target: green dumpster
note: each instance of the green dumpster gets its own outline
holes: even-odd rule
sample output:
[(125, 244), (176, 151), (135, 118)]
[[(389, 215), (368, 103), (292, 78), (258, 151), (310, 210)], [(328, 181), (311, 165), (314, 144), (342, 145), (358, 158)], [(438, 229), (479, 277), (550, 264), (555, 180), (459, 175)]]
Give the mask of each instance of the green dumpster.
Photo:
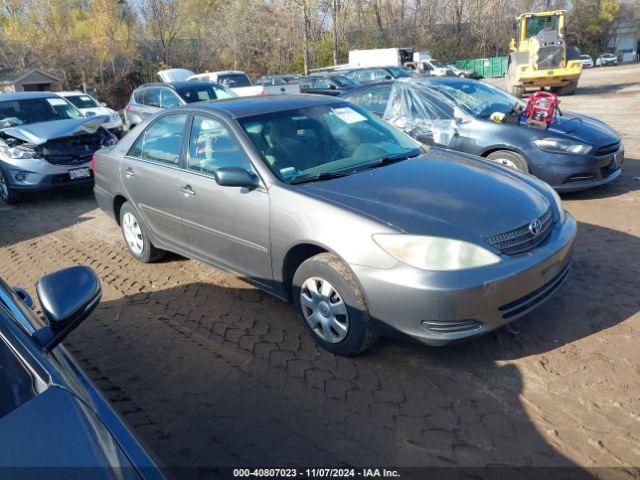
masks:
[(484, 58), (474, 59), (458, 60), (454, 63), (458, 68), (465, 69), (473, 69), (479, 76), (486, 77), (501, 77), (506, 75), (508, 64), (508, 57), (504, 56), (500, 57)]

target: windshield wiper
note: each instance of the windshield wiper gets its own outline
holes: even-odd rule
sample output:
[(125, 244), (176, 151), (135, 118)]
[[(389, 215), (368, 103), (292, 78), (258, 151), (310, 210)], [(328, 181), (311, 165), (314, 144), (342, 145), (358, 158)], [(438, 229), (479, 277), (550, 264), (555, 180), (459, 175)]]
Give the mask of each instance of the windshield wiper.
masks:
[(291, 184), (297, 184), (332, 179), (337, 178), (344, 177), (348, 175), (348, 173), (336, 172), (323, 172), (316, 174), (310, 175), (306, 175), (295, 177), (288, 182)]
[(368, 169), (390, 164), (405, 160), (419, 156), (422, 152), (419, 150), (413, 150), (411, 151), (387, 156), (365, 165), (360, 169)]

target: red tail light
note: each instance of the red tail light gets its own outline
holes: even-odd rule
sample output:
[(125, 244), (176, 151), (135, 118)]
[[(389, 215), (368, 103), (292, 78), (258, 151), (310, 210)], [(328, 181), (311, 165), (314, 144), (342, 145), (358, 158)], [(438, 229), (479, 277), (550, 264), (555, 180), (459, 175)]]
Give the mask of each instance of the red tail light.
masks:
[(90, 165), (90, 168), (92, 172), (95, 172), (96, 161), (96, 157), (95, 153), (92, 157)]
[(131, 110), (132, 106), (131, 108), (131, 105), (127, 104), (125, 107), (125, 111), (127, 112)]

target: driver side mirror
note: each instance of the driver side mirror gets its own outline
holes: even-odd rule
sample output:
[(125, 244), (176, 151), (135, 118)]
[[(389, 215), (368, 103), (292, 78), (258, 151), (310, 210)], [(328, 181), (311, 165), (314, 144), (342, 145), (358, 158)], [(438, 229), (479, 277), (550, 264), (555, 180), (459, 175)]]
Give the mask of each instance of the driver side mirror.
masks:
[(91, 111), (87, 112), (85, 114), (86, 117), (91, 117), (96, 116), (96, 113)]
[(242, 187), (251, 189), (259, 186), (260, 185), (258, 177), (254, 174), (243, 168), (239, 167), (222, 167), (214, 170), (214, 177), (219, 186), (236, 187)]
[(392, 76), (390, 75), (385, 75), (385, 80), (392, 80)]
[(335, 90), (337, 88), (335, 84), (331, 84), (330, 86), (330, 90), (331, 89)]
[(101, 297), (101, 289), (98, 277), (88, 266), (75, 266), (46, 275), (39, 280), (36, 289), (39, 300), (44, 314), (45, 326), (33, 334), (44, 350), (50, 351), (54, 348), (93, 311), (98, 304)]

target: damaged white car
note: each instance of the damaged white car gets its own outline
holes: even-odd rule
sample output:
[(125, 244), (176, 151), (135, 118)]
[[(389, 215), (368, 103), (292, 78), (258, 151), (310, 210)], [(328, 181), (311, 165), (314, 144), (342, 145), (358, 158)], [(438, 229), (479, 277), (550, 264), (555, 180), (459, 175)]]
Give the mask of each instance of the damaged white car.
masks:
[(15, 203), (23, 192), (47, 190), (55, 188), (86, 185), (93, 184), (93, 174), (89, 166), (94, 152), (104, 146), (114, 145), (117, 139), (102, 126), (109, 121), (109, 116), (95, 116), (87, 118), (68, 101), (51, 92), (22, 92), (18, 93), (0, 95), (0, 196), (7, 204)]

